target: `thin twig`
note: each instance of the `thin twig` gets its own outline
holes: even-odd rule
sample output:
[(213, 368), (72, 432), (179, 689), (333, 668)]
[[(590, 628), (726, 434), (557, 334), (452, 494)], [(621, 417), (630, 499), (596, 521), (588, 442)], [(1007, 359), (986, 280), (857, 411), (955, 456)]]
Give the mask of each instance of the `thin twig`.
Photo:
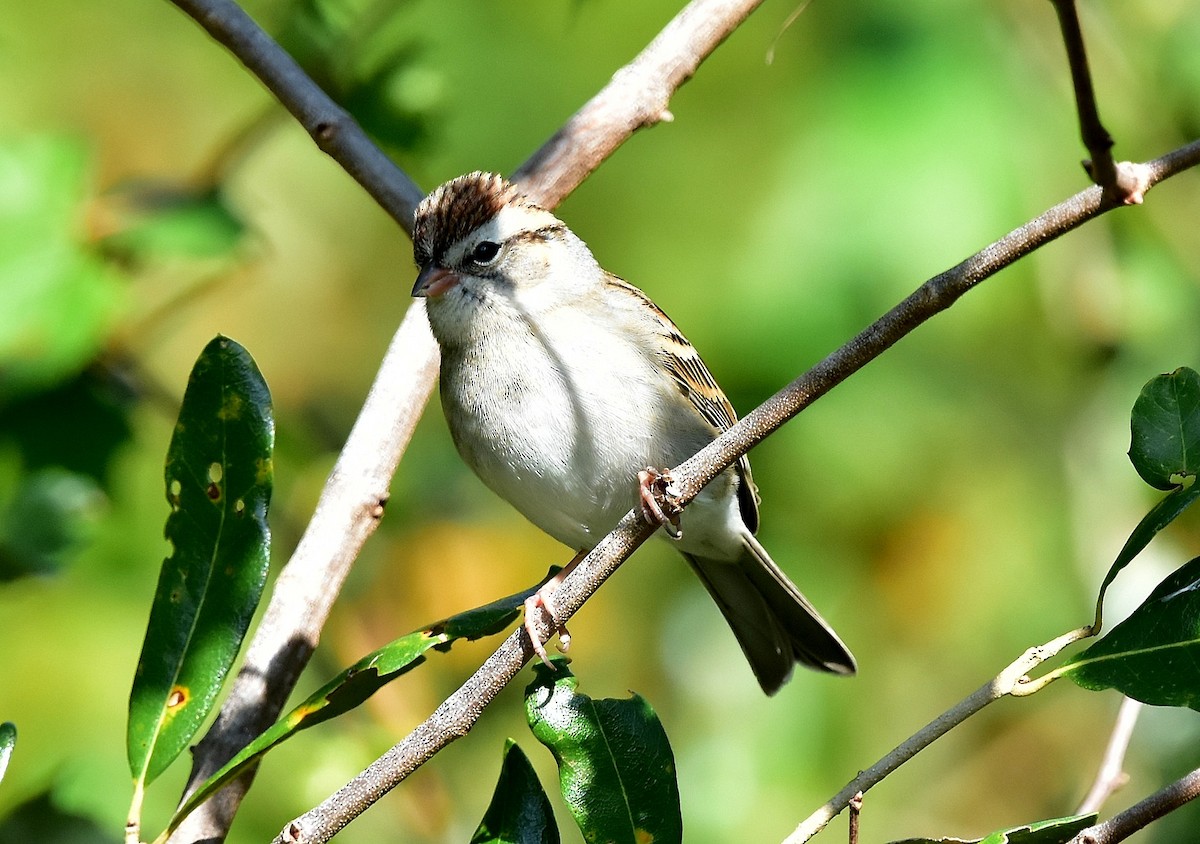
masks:
[(1071, 644), (1091, 634), (1091, 627), (1083, 627), (1064, 634), (1038, 647), (1031, 648), (994, 678), (911, 736), (872, 766), (861, 772), (823, 806), (811, 815), (785, 840), (784, 844), (802, 844), (820, 832), (838, 814), (849, 806), (857, 795), (863, 794), (895, 770), (949, 731), (990, 704), (1006, 696), (1019, 694), (1029, 672)]
[(1085, 815), (1097, 812), (1108, 798), (1126, 783), (1128, 778), (1124, 771), (1124, 759), (1143, 704), (1129, 697), (1123, 697), (1106, 749), (1092, 785), (1076, 811), (1075, 815)]
[(1069, 844), (1116, 844), (1144, 828), (1154, 821), (1179, 808), (1200, 795), (1200, 769), (1197, 769), (1110, 819), (1080, 832)]
[(1057, 13), (1068, 58), (1074, 91), (1082, 141), (1092, 157), (1090, 169), (1097, 184), (1103, 186), (1112, 184), (1116, 179), (1115, 164), (1110, 151), (1114, 143), (1111, 136), (1101, 123), (1096, 102), (1081, 28), (1074, 0), (1051, 0)]
[[(734, 463), (743, 454), (838, 383), (861, 368), (930, 317), (950, 306), (968, 289), (1037, 248), (1119, 204), (1106, 200), (1095, 186), (1056, 206), (947, 272), (934, 277), (871, 326), (764, 403), (698, 453), (672, 471), (682, 505), (691, 501), (704, 485)], [(273, 844), (323, 842), (452, 741), (466, 734), (503, 685), (516, 675), (532, 653), (523, 629), (518, 628), (471, 678), (416, 729), (343, 788), (288, 825)], [(635, 508), (628, 513), (609, 536), (594, 549), (561, 584), (555, 595), (554, 626), (537, 621), (542, 635), (563, 625), (652, 531)], [(1200, 163), (1200, 140), (1145, 165), (1152, 185)], [(1009, 669), (1014, 670), (1026, 659), (1034, 660), (1005, 685), (1013, 695), (1024, 691), (1015, 680), (1049, 656), (1061, 638), (1031, 651)], [(831, 812), (812, 834), (843, 809), (857, 790), (866, 791), (876, 780), (840, 792), (825, 808)], [(995, 680), (979, 690), (960, 706), (986, 706)], [(1092, 631), (1089, 626), (1065, 635), (1073, 641)], [(927, 741), (937, 738), (940, 718), (926, 729), (936, 731)]]
[(860, 832), (860, 818), (864, 800), (864, 794), (860, 791), (853, 796), (849, 803), (849, 809), (848, 840), (849, 844), (858, 844)]
[[(763, 439), (845, 378), (857, 371), (928, 319), (946, 309), (977, 284), (1035, 250), (1101, 214), (1121, 206), (1119, 202), (1106, 198), (1098, 187), (1091, 187), (1060, 203), (954, 267), (934, 277), (851, 340), (750, 413), (735, 426), (672, 472), (683, 503), (690, 501), (700, 489)], [(1200, 139), (1138, 167), (1145, 171), (1148, 187), (1200, 163)]]
[(1145, 192), (1140, 172), (1129, 162), (1116, 163), (1112, 155), (1113, 139), (1100, 120), (1075, 0), (1052, 0), (1058, 17), (1070, 68), (1080, 126), (1081, 138), (1091, 158), (1083, 163), (1090, 176), (1111, 198), (1124, 204), (1139, 204)]

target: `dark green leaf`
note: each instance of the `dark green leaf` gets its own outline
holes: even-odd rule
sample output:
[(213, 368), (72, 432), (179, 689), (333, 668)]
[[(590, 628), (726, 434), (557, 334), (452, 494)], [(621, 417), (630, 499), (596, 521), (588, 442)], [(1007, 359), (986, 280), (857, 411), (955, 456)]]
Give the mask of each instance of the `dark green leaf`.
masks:
[(420, 49), (407, 37), (407, 23), (398, 15), (402, 2), (348, 2), (344, 0), (298, 0), (290, 5), (279, 31), (280, 42), (305, 70), (377, 140), (395, 150), (412, 150), (430, 137), (433, 111), (442, 99), (443, 84), (437, 72), (416, 62)]
[(398, 48), (386, 61), (362, 76), (341, 96), (341, 103), (370, 134), (386, 145), (399, 150), (413, 150), (428, 140), (431, 134), (431, 114), (440, 97), (440, 82), (432, 71), (416, 67), (414, 59), (417, 52), (410, 48)]
[(164, 561), (130, 698), (128, 754), (135, 783), (151, 782), (185, 747), (210, 712), (225, 677), (233, 663), (262, 592), (268, 568), (270, 535), (266, 517), (273, 478), (272, 459), (274, 428), (269, 391), (250, 355), (239, 344), (220, 336), (210, 342), (194, 365), (168, 452), (165, 470), (166, 493), (171, 509), (164, 532), (174, 548), (172, 555)]
[(32, 137), (0, 143), (0, 288), (6, 296), (0, 311), (0, 408), (19, 395), (45, 388), (80, 371), (101, 346), (125, 299), (125, 289), (119, 274), (94, 255), (80, 237), (89, 184), (90, 154), (79, 142), (56, 137)]
[(219, 188), (200, 190), (163, 185), (143, 186), (126, 190), (132, 207), (129, 212), (130, 222), (126, 228), (105, 238), (101, 244), (106, 252), (128, 260), (141, 261), (157, 257), (182, 256), (192, 258), (220, 257), (229, 254), (241, 243), (246, 231), (245, 225)]
[(50, 793), (44, 793), (7, 811), (6, 815), (0, 823), (0, 844), (120, 844), (119, 839), (110, 828), (101, 826), (92, 819), (71, 813), (60, 807)]
[(513, 740), (509, 738), (505, 745), (503, 764), (492, 801), (469, 844), (557, 844), (560, 840), (549, 800), (538, 780), (535, 771), (526, 756)]
[(12, 441), (19, 451), (23, 468), (28, 471), (54, 467), (89, 476), (108, 489), (110, 462), (120, 448), (129, 442), (131, 433), (130, 415), (136, 402), (128, 379), (137, 379), (114, 365), (90, 367), (78, 376), (51, 389), (27, 396), (9, 404), (0, 413), (0, 441)]
[[(442, 620), (398, 639), (368, 655), (327, 683), (246, 746), (220, 770), (198, 787), (172, 818), (167, 832), (172, 831), (191, 812), (222, 786), (238, 776), (270, 749), (301, 731), (348, 711), (365, 701), (380, 688), (423, 662), (429, 649), (446, 650), (458, 639), (472, 640), (501, 632), (518, 618), (525, 600), (539, 588), (540, 584), (522, 592)], [(558, 568), (551, 568), (547, 580), (557, 572)]]
[(890, 844), (1066, 844), (1081, 831), (1093, 825), (1097, 817), (1096, 813), (1042, 821), (1027, 825), (997, 831), (981, 839), (939, 838), (913, 838), (893, 842)]
[(92, 478), (62, 469), (49, 468), (24, 475), (14, 497), (0, 521), (0, 582), (26, 575), (50, 573), (60, 567), (71, 552), (83, 543), (106, 498)]
[(1131, 698), (1154, 705), (1183, 706), (1200, 710), (1200, 557), (1190, 561), (1168, 576), (1130, 616), (1100, 640), (1059, 669), (1082, 687), (1093, 690), (1115, 688)]
[(1200, 459), (1200, 374), (1189, 368), (1183, 367), (1171, 373), (1157, 376), (1146, 384), (1134, 405), (1131, 422), (1131, 442), (1129, 457), (1140, 476), (1151, 486), (1165, 490), (1179, 486), (1185, 477), (1195, 477)]
[(577, 680), (567, 670), (563, 659), (555, 659), (555, 671), (536, 664), (537, 679), (526, 688), (526, 713), (533, 734), (550, 749), (559, 765), (561, 791), (586, 840), (637, 844), (648, 841), (666, 844), (682, 841), (682, 824), (673, 755), (664, 729), (646, 700), (635, 694), (629, 699), (592, 699), (576, 692)]
[(0, 781), (4, 780), (3, 779), (17, 739), (17, 733), (15, 725), (10, 722), (0, 723)]
[(1176, 489), (1165, 497), (1146, 514), (1133, 531), (1110, 568), (1100, 588), (1097, 603), (1097, 618), (1098, 622), (1106, 591), (1120, 571), (1126, 566), (1146, 547), (1156, 534), (1168, 525), (1200, 497), (1200, 484), (1194, 483)]

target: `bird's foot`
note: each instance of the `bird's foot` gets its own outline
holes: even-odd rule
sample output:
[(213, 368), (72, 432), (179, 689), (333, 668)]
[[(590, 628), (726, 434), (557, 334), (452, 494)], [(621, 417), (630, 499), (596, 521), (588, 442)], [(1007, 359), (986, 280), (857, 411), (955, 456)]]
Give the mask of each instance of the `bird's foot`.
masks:
[(680, 515), (683, 509), (679, 502), (679, 493), (673, 478), (668, 471), (648, 467), (638, 473), (640, 502), (643, 516), (649, 524), (662, 526), (672, 539), (679, 540), (683, 536), (680, 524)]
[[(574, 560), (547, 582), (524, 602), (524, 625), (534, 651), (539, 658), (549, 668), (551, 664), (545, 645), (550, 639), (543, 640), (535, 628), (534, 619), (539, 611), (543, 613), (553, 628), (554, 622), (554, 611), (551, 597), (568, 571), (572, 569), (585, 552), (581, 552)], [(564, 623), (551, 631), (550, 636), (557, 634), (559, 639), (558, 650), (565, 654), (570, 648), (571, 636)]]

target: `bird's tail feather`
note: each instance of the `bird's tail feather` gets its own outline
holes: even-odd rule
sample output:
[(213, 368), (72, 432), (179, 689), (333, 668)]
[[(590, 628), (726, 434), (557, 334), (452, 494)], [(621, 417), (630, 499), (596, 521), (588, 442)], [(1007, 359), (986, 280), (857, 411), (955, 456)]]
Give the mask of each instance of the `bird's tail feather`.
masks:
[(767, 694), (774, 694), (789, 678), (796, 662), (818, 670), (845, 675), (856, 673), (856, 664), (852, 654), (812, 605), (774, 562), (753, 536), (748, 533), (744, 537), (745, 551), (736, 562), (685, 555), (708, 589), (734, 633), (758, 681)]

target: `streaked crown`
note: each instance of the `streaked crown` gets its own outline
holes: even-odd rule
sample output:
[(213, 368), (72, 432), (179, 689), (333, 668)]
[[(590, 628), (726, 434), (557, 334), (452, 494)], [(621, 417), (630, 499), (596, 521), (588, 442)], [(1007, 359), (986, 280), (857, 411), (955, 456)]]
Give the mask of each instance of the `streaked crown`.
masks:
[(497, 174), (477, 171), (456, 178), (438, 187), (422, 201), (415, 212), (413, 238), (415, 262), (421, 267), (434, 262), (441, 262), (450, 248), (493, 218), (506, 206), (538, 207), (515, 186)]

